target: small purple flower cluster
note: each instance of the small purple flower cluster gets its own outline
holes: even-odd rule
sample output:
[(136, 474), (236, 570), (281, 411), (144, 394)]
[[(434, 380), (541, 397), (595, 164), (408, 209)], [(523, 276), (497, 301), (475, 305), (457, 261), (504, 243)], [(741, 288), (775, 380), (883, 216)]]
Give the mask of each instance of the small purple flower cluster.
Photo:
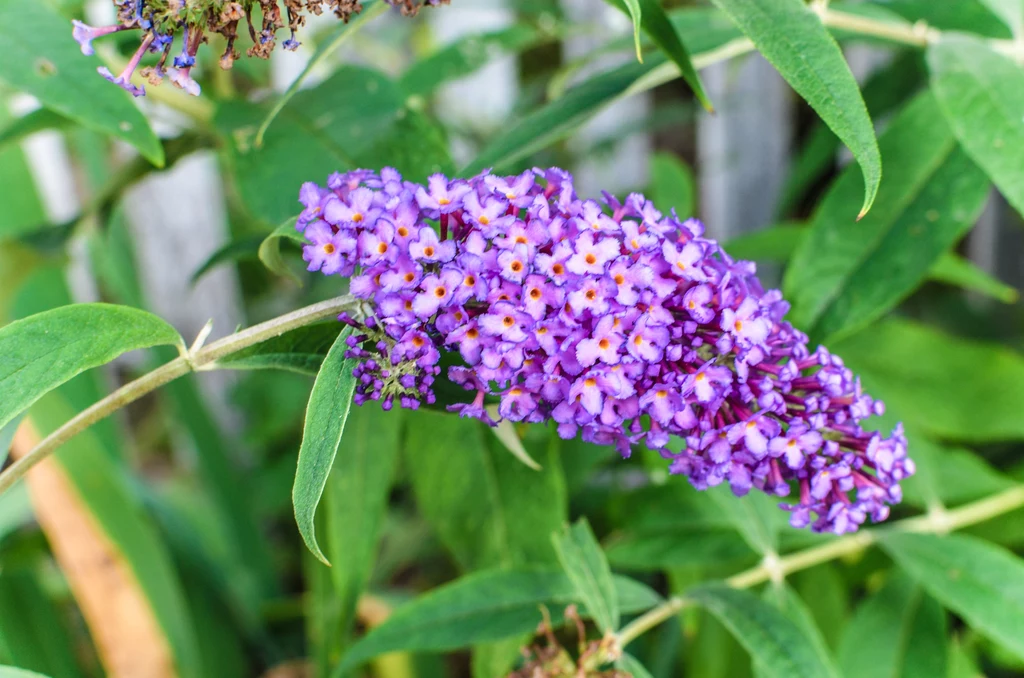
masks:
[[(284, 0), (284, 17), (278, 0), (206, 0), (202, 3), (179, 0), (113, 0), (117, 13), (117, 25), (93, 28), (78, 20), (73, 21), (73, 36), (84, 54), (93, 55), (93, 39), (125, 30), (141, 30), (141, 44), (123, 71), (116, 76), (103, 66), (96, 69), (102, 76), (137, 97), (145, 95), (145, 87), (132, 84), (131, 78), (146, 53), (161, 54), (156, 64), (142, 69), (141, 74), (153, 85), (158, 85), (168, 74), (174, 85), (194, 96), (200, 95), (200, 86), (191, 75), (199, 48), (210, 34), (219, 34), (226, 39), (226, 48), (220, 59), (220, 67), (228, 70), (239, 56), (234, 46), (240, 21), (245, 18), (253, 45), (247, 52), (250, 57), (268, 58), (276, 45), (278, 31), (287, 26), (291, 36), (282, 43), (283, 48), (292, 52), (300, 46), (295, 33), (305, 22), (306, 14), (320, 15), (325, 8), (346, 23), (364, 8), (359, 0)], [(448, 0), (384, 0), (407, 16), (415, 14), (421, 5), (440, 5)], [(171, 67), (166, 66), (177, 32), (182, 34), (182, 52), (173, 58)], [(255, 7), (259, 8), (262, 23), (258, 29), (253, 23), (252, 14)]]
[(630, 194), (624, 203), (605, 193), (603, 203), (577, 198), (570, 174), (555, 168), (506, 177), (483, 173), (466, 181), (433, 175), (426, 186), (406, 181), (393, 169), (332, 174), (325, 187), (307, 182), (300, 192), (304, 209), (296, 224), (310, 243), (303, 251), (310, 270), (351, 277), (350, 293), (369, 302), (366, 319), (341, 318), (359, 328), (349, 339), (350, 356), (360, 359), (358, 403), (369, 399), (416, 408), (421, 400), (431, 403), (442, 349), (458, 353), (465, 364), (448, 368), (447, 378), (474, 393), (471, 401), (447, 409), (494, 424), (484, 408), (485, 397), (498, 397), (500, 417), (519, 422), (556, 421), (559, 435), (617, 446), (624, 456), (641, 442), (670, 460), (670, 472), (685, 474), (699, 490), (727, 481), (738, 496), (754, 487), (780, 497), (796, 489), (797, 502), (781, 504), (794, 526), (841, 533), (855, 530), (868, 517), (882, 521), (901, 496), (899, 481), (914, 472), (901, 426), (889, 438), (861, 429), (860, 420), (883, 411), (882, 403), (872, 400), (840, 359), (821, 347), (810, 353), (805, 336), (782, 319), (789, 308), (779, 292), (762, 290), (752, 263), (732, 260), (695, 220), (662, 214), (640, 194)]

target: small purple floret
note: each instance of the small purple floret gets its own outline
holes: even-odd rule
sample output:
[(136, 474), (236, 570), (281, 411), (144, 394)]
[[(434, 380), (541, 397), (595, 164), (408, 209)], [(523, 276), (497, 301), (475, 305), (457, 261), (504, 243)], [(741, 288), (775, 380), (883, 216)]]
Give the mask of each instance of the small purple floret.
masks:
[(145, 87), (133, 85), (130, 80), (130, 74), (126, 75), (122, 73), (121, 75), (115, 76), (105, 67), (98, 67), (97, 72), (107, 80), (119, 86), (123, 89), (131, 94), (135, 97), (140, 97), (145, 95)]

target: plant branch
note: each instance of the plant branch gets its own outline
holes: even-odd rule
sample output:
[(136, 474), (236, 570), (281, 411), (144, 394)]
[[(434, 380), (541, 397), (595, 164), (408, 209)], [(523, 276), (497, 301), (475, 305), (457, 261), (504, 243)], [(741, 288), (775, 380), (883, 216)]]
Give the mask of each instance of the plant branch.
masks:
[(341, 311), (356, 311), (359, 303), (354, 297), (347, 295), (308, 306), (238, 332), (197, 350), (190, 351), (133, 381), (128, 383), (80, 413), (49, 435), (0, 475), (0, 495), (6, 491), (35, 465), (49, 456), (77, 434), (121, 408), (164, 385), (192, 371), (216, 369), (216, 360), (303, 326), (338, 315)]
[[(783, 576), (857, 552), (879, 542), (886, 532), (909, 532), (939, 534), (977, 524), (1024, 506), (1024, 485), (1018, 485), (1002, 492), (955, 509), (902, 520), (890, 526), (867, 530), (779, 558), (772, 553), (773, 561), (770, 565), (764, 563), (728, 578), (725, 583), (736, 588), (747, 588), (769, 581), (774, 573)], [(674, 596), (662, 604), (650, 610), (627, 625), (617, 634), (618, 648), (623, 648), (630, 642), (692, 604), (685, 596)]]
[[(863, 36), (873, 37), (913, 47), (923, 48), (941, 39), (943, 32), (921, 21), (915, 23), (886, 21), (829, 8), (827, 1), (816, 0), (809, 5), (825, 26)], [(732, 40), (715, 49), (696, 54), (692, 58), (694, 67), (699, 70), (753, 51), (756, 47), (747, 37)], [(640, 78), (622, 93), (623, 97), (643, 92), (672, 81), (681, 76), (678, 66), (670, 61), (658, 66)], [(1024, 61), (1024, 42), (1000, 39), (988, 39), (987, 42), (992, 49), (1019, 61)]]

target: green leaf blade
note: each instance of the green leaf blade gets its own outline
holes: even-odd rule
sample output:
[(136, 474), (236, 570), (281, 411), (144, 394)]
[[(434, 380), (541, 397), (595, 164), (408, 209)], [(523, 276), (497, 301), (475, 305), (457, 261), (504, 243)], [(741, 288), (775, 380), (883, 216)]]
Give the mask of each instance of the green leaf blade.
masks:
[(706, 110), (713, 113), (714, 108), (705, 91), (699, 76), (693, 64), (689, 53), (672, 23), (669, 19), (659, 0), (637, 0), (642, 18), (642, 26), (644, 31), (655, 43), (679, 68), (681, 75)]
[(318, 373), (324, 359), (343, 328), (335, 320), (301, 327), (219, 359), (215, 362), (218, 368), (246, 370), (269, 369), (276, 369), (314, 376)]
[(122, 354), (132, 350), (170, 344), (183, 345), (178, 332), (162, 319), (141, 310), (107, 304), (75, 304), (51, 310), (11, 323), (0, 329), (0, 406), (0, 428), (46, 393), (84, 371), (107, 363)]
[(1024, 166), (1020, 159), (1020, 149), (1024, 147), (1024, 71), (1009, 58), (995, 52), (981, 40), (963, 35), (949, 35), (928, 49), (927, 57), (932, 87), (941, 108), (960, 143), (968, 154), (990, 177), (1011, 205), (1024, 215)]
[(838, 45), (813, 11), (800, 0), (714, 0), (715, 4), (726, 12), (787, 81), (810, 105), (853, 153), (861, 168), (864, 182), (864, 199), (858, 218), (863, 217), (872, 207), (881, 182), (882, 162), (871, 119), (860, 93), (860, 89), (847, 64)]
[(535, 456), (541, 464), (541, 470), (530, 469), (506, 450), (501, 442), (480, 423), (452, 415), (421, 410), (406, 414), (408, 423), (404, 443), (404, 457), (419, 510), (463, 571), (502, 566), (555, 562), (556, 557), (550, 540), (545, 538), (566, 523), (568, 510), (565, 483), (557, 450), (550, 446)]
[(1020, 415), (1019, 403), (1024, 401), (1024, 357), (1002, 345), (973, 341), (951, 336), (931, 327), (905, 320), (894, 319), (874, 324), (871, 328), (836, 343), (832, 348), (863, 381), (865, 390), (885, 402), (891, 412), (897, 413), (911, 431), (918, 431), (937, 439), (982, 442), (1024, 439), (1024, 420)]
[(989, 191), (989, 182), (957, 145), (933, 98), (925, 93), (912, 101), (895, 119), (879, 140), (887, 168), (887, 179), (871, 214), (856, 224), (842, 218), (859, 192), (859, 177), (853, 167), (845, 171), (816, 210), (807, 237), (803, 239), (785, 276), (784, 289), (793, 306), (791, 321), (806, 330), (816, 342), (861, 329), (893, 307), (925, 279), (934, 263), (973, 226), (983, 207)]
[(346, 341), (349, 331), (340, 334), (325, 358), (313, 386), (307, 408), (292, 495), (295, 516), (299, 531), (309, 550), (324, 564), (330, 564), (317, 543), (315, 532), (314, 517), (341, 442), (355, 391), (356, 380), (352, 375), (353, 363), (344, 357), (348, 348)]
[(928, 596), (905, 575), (896, 572), (883, 587), (860, 606), (844, 630), (838, 652), (839, 661), (845, 678), (869, 678), (880, 675), (920, 678), (946, 675), (946, 619), (941, 606)]
[(813, 648), (813, 644), (799, 627), (775, 607), (761, 600), (750, 592), (734, 589), (721, 584), (707, 584), (688, 590), (686, 598), (695, 602), (709, 611), (730, 630), (736, 639), (746, 648), (764, 676), (776, 676), (780, 678), (820, 678), (824, 676), (836, 676), (834, 669), (825, 663)]
[(973, 627), (998, 641), (1020, 659), (1024, 659), (1024, 561), (1009, 551), (972, 537), (957, 535), (941, 536), (906, 533), (892, 533), (884, 536), (881, 543), (885, 550), (936, 599), (962, 617)]
[(0, 53), (0, 78), (15, 88), (33, 95), (45, 106), (91, 129), (122, 139), (136, 148), (155, 165), (164, 166), (164, 153), (162, 145), (139, 110), (131, 101), (128, 94), (96, 74), (97, 60), (83, 56), (71, 37), (72, 26), (42, 2), (23, 3), (16, 0), (0, 0), (0, 42), (5, 47)]
[[(558, 570), (535, 568), (482, 570), (434, 589), (395, 611), (386, 622), (369, 633), (354, 645), (346, 655), (336, 676), (380, 654), (397, 650), (414, 651), (447, 651), (534, 631), (542, 618), (540, 606), (548, 607), (555, 625), (560, 622), (565, 605), (582, 603), (574, 585), (564, 573)], [(660, 602), (659, 596), (643, 584), (624, 577), (613, 577), (613, 584), (623, 612), (634, 613), (650, 608)]]
[(602, 632), (608, 633), (617, 629), (619, 623), (620, 613), (609, 564), (585, 517), (561, 533), (555, 533), (552, 537), (555, 548), (564, 571), (573, 583), (580, 598)]
[(355, 617), (357, 602), (369, 582), (378, 542), (388, 505), (388, 498), (398, 459), (401, 411), (386, 412), (373, 402), (350, 411), (343, 440), (343, 452), (336, 460), (328, 480), (325, 496), (326, 514), (327, 549), (332, 563), (331, 576), (339, 611), (337, 638), (327, 640), (333, 643), (343, 641), (351, 630)]

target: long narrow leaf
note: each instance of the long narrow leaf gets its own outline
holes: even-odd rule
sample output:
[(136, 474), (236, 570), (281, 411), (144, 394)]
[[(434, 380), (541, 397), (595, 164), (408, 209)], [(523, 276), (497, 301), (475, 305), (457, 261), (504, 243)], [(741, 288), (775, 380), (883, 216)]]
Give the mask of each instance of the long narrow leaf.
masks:
[(330, 564), (317, 543), (315, 534), (314, 517), (341, 442), (355, 390), (356, 380), (352, 373), (354, 365), (344, 357), (348, 347), (345, 341), (351, 332), (342, 331), (324, 360), (312, 389), (306, 413), (303, 435), (292, 494), (295, 516), (299, 531), (309, 550), (323, 563)]

